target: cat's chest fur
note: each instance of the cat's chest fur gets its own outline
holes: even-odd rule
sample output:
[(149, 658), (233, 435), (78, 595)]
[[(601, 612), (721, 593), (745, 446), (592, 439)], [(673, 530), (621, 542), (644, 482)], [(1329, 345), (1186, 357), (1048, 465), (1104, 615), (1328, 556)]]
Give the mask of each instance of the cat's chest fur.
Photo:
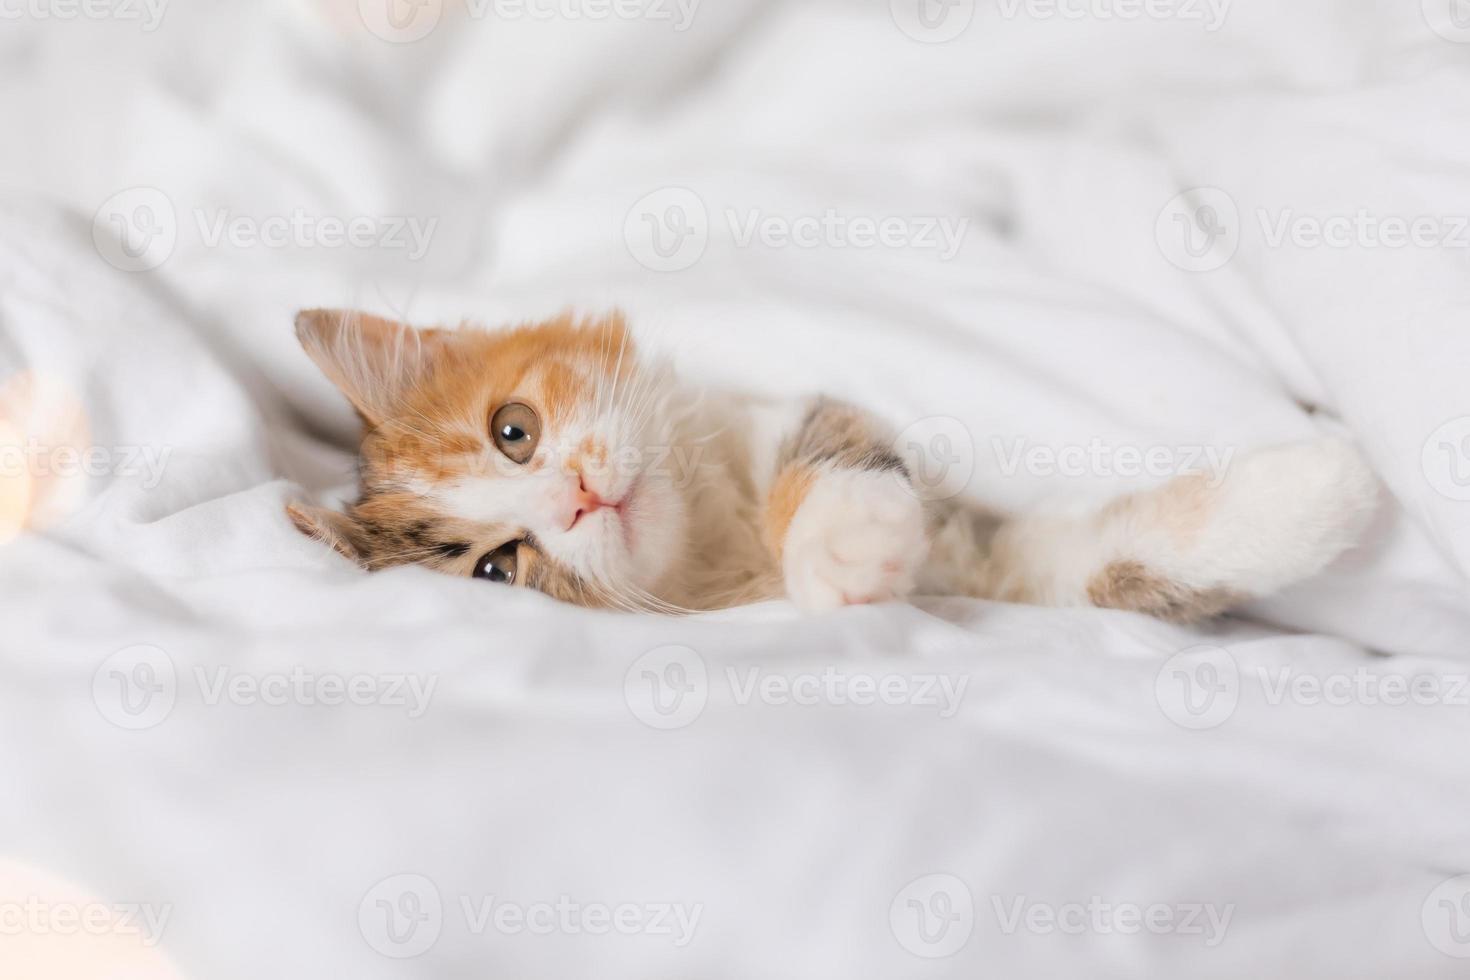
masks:
[(663, 599), (689, 609), (717, 609), (784, 595), (780, 569), (762, 535), (762, 512), (780, 438), (799, 416), (801, 405), (771, 402), (736, 393), (692, 395), (693, 407), (676, 431), (670, 457), (682, 454), (684, 475), (679, 478), (687, 510), (687, 534), (683, 553), (655, 592)]

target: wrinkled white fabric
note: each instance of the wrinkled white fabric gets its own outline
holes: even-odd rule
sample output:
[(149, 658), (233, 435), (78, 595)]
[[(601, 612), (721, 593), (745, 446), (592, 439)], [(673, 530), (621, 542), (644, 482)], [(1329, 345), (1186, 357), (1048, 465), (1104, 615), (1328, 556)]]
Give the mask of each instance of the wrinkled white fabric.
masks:
[[(39, 377), (83, 407), (89, 441), (113, 454), (45, 528), (3, 545), (0, 856), (65, 877), (107, 900), (173, 907), (159, 950), (187, 978), (348, 975), (355, 978), (566, 977), (1456, 977), (1470, 951), (1470, 915), (1434, 889), (1469, 870), (1466, 660), (1470, 660), (1470, 460), (1455, 422), (1470, 415), (1470, 281), (1454, 217), (1470, 215), (1469, 48), (1433, 32), (1415, 3), (1236, 0), (1219, 26), (1172, 18), (1043, 17), (1011, 2), (979, 3), (968, 31), (942, 45), (910, 39), (887, 4), (710, 1), (682, 32), (661, 21), (474, 20), (452, 10), (423, 41), (389, 45), (363, 29), (356, 3), (194, 3), (167, 8), (159, 24), (20, 16), (0, 34), (0, 382)], [(782, 603), (682, 620), (600, 614), (411, 568), (368, 578), (294, 532), (284, 502), (350, 492), (352, 416), (295, 346), (290, 317), (298, 307), (357, 305), (423, 322), (512, 319), (617, 304), (693, 378), (778, 392), (828, 391), (870, 405), (900, 426), (935, 415), (960, 421), (974, 495), (1014, 508), (1156, 483), (1095, 465), (1073, 476), (1022, 462), (1036, 446), (1235, 451), (1330, 431), (1353, 434), (1386, 482), (1385, 509), (1369, 541), (1322, 577), (1208, 630), (1185, 631), (1128, 615), (937, 599), (806, 620)], [(478, 915), (499, 902), (698, 907), (693, 936), (514, 930)], [(759, 225), (828, 215), (966, 223), (955, 248), (762, 245)], [(427, 246), (233, 243), (230, 230), (295, 216), (416, 220)], [(1133, 929), (1106, 914), (1077, 931), (1014, 923), (1013, 910), (1092, 903), (1229, 910), (1224, 932)], [(703, 210), (709, 243), (689, 267), (657, 272), (638, 261), (639, 202), (653, 193)], [(157, 202), (176, 237), (165, 262), (133, 273), (103, 261), (110, 200)], [(1233, 259), (1207, 271), (1182, 271), (1165, 207), (1200, 186), (1239, 238)], [(1437, 220), (1435, 247), (1311, 246), (1276, 232), (1358, 214)], [(440, 902), (412, 959), (383, 930), (427, 880)], [(323, 703), (357, 677), (373, 704)], [(967, 896), (943, 958), (939, 914)], [(893, 703), (850, 704), (888, 677)], [(1389, 675), (1421, 679), (1407, 704)]]

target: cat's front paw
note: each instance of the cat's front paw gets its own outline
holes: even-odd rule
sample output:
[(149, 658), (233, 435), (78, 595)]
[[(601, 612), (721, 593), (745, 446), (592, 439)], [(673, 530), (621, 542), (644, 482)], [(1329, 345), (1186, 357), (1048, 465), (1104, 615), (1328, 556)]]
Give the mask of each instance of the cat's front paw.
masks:
[(923, 505), (894, 472), (842, 470), (822, 474), (812, 486), (790, 523), (783, 547), (782, 568), (788, 596), (803, 609), (816, 611), (901, 598), (913, 591), (917, 574), (928, 552)]

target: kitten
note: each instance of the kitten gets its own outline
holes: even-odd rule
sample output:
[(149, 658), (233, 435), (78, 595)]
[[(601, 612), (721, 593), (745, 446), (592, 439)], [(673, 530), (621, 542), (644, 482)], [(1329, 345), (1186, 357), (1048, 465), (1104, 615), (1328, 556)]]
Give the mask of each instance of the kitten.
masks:
[(1374, 510), (1378, 485), (1353, 448), (1333, 439), (1272, 448), (1238, 459), (1220, 482), (1187, 475), (1080, 516), (1024, 516), (1006, 521), (963, 502), (924, 500), (884, 429), (860, 409), (824, 397), (787, 405), (681, 387), (666, 361), (641, 359), (620, 314), (579, 322), (569, 316), (501, 331), (418, 329), (365, 314), (316, 310), (298, 315), (296, 331), (307, 353), (351, 402), (366, 424), (360, 455), (360, 497), (345, 513), (293, 504), (287, 509), (296, 526), (372, 571), (409, 563), (535, 590), (581, 605), (674, 612), (710, 609), (785, 595), (808, 611), (900, 599), (913, 594), (955, 594), (1052, 605), (1087, 605), (1132, 610), (1179, 622), (1198, 621), (1317, 573), (1356, 541)]

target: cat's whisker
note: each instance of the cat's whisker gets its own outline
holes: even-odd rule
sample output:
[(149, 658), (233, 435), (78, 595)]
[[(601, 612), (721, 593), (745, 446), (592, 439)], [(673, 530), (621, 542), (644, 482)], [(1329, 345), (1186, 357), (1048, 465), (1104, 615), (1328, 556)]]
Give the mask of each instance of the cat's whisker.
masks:
[(599, 371), (597, 375), (596, 406), (597, 417), (601, 417), (611, 408), (611, 397), (616, 387), (609, 383), (609, 362), (611, 354), (612, 320), (608, 318), (601, 322), (600, 355)]
[(649, 611), (639, 607), (617, 592), (604, 586), (600, 583), (590, 580), (583, 580), (587, 588), (606, 606), (624, 612), (637, 613)]
[(625, 328), (620, 336), (618, 356), (612, 372), (612, 392), (610, 396), (610, 402), (616, 405), (616, 398), (621, 378), (622, 365), (628, 342), (628, 334)]
[(670, 614), (682, 615), (693, 614), (696, 610), (688, 609), (663, 599), (632, 583), (625, 583), (622, 588), (627, 596), (635, 601), (643, 603), (647, 607), (644, 611), (655, 611)]
[(585, 592), (591, 593), (602, 603), (612, 608), (627, 612), (646, 612), (650, 610), (640, 605), (618, 588), (608, 583), (595, 578), (585, 577), (579, 579)]
[(633, 434), (641, 433), (649, 418), (663, 405), (667, 403), (670, 394), (666, 379), (660, 370), (649, 371), (642, 383), (629, 398), (630, 405), (625, 413), (631, 420), (628, 424), (629, 432)]

